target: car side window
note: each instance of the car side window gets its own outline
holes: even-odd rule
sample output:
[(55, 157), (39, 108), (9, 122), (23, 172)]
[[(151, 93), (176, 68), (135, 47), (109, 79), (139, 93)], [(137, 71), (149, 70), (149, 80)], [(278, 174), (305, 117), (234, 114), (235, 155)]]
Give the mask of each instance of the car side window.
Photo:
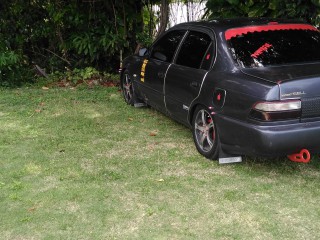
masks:
[(207, 70), (210, 68), (213, 57), (213, 44), (211, 38), (207, 34), (200, 32), (190, 31), (188, 35), (182, 45), (176, 61), (176, 64), (199, 69), (199, 68)]
[(152, 58), (166, 62), (171, 62), (174, 56), (176, 50), (178, 46), (186, 31), (184, 30), (175, 30), (177, 31), (172, 31), (163, 36), (162, 38), (157, 41), (153, 47), (151, 54), (151, 58)]

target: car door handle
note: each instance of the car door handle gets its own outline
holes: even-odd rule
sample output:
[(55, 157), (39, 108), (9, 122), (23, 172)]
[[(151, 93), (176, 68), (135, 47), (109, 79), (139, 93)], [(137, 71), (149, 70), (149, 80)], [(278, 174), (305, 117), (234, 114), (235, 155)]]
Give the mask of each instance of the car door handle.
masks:
[(163, 72), (158, 72), (158, 77), (160, 78), (164, 78), (164, 76), (165, 76)]
[(195, 88), (199, 87), (199, 83), (194, 81), (192, 82), (191, 82), (190, 86), (195, 87)]

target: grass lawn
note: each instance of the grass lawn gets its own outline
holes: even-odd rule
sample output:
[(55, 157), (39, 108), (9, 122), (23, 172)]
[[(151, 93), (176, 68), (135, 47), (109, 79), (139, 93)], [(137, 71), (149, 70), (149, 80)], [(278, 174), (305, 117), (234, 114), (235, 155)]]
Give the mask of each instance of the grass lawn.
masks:
[(197, 153), (193, 143), (191, 131), (150, 108), (134, 108), (125, 104), (117, 89), (97, 87), (92, 89), (82, 88), (73, 89), (63, 88), (44, 89), (38, 88), (0, 89), (0, 239), (291, 239), (320, 239), (320, 160), (316, 157), (308, 164), (300, 164), (281, 159), (245, 158), (241, 164), (219, 165), (217, 161), (208, 161)]

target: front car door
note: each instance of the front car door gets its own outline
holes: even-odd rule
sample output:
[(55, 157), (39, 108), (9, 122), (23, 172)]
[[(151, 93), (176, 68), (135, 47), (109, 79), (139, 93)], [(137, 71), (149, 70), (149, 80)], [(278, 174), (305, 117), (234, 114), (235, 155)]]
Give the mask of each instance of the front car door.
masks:
[(215, 47), (212, 33), (207, 31), (202, 32), (193, 30), (190, 30), (184, 40), (176, 57), (175, 61), (170, 68), (167, 73), (165, 81), (165, 99), (167, 110), (172, 117), (187, 124), (189, 108), (193, 101), (199, 94), (200, 89), (208, 71), (212, 64), (215, 54), (214, 56)]
[(165, 112), (164, 91), (164, 81), (165, 77), (175, 55), (177, 49), (187, 30), (174, 30), (168, 32), (163, 36), (159, 38), (152, 47), (149, 54), (142, 64), (140, 84), (140, 89), (146, 103), (159, 110)]

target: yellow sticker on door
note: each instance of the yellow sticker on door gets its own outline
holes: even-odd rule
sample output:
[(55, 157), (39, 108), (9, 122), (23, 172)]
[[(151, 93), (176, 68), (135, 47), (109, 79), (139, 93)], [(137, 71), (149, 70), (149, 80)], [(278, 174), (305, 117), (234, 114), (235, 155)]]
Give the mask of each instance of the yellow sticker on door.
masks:
[(140, 78), (141, 82), (144, 82), (145, 71), (147, 63), (148, 63), (148, 61), (146, 58), (143, 62), (141, 69), (141, 80)]

